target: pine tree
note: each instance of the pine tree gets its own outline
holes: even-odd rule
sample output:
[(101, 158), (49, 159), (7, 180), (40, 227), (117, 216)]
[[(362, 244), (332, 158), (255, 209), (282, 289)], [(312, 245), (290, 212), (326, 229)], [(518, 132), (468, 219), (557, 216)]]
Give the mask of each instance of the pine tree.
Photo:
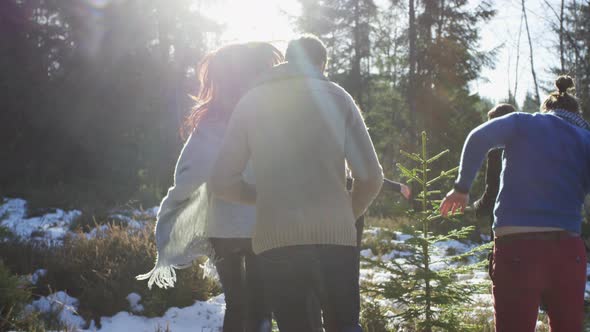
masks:
[(439, 222), (442, 218), (438, 212), (438, 201), (433, 198), (441, 195), (441, 191), (433, 188), (438, 184), (454, 176), (458, 168), (443, 171), (433, 177), (432, 167), (450, 151), (446, 150), (432, 157), (428, 155), (426, 133), (423, 131), (421, 138), (421, 154), (401, 152), (418, 166), (411, 168), (398, 164), (399, 169), (406, 178), (417, 183), (421, 190), (417, 197), (419, 208), (408, 211), (407, 216), (415, 222), (406, 230), (409, 237), (404, 244), (404, 250), (411, 254), (389, 261), (367, 260), (368, 264), (391, 275), (389, 280), (368, 285), (365, 289), (366, 295), (388, 299), (393, 304), (393, 308), (386, 308), (393, 313), (394, 322), (399, 322), (397, 328), (415, 328), (419, 331), (460, 331), (469, 330), (470, 326), (464, 322), (464, 315), (474, 293), (483, 292), (485, 285), (464, 283), (457, 280), (457, 274), (465, 274), (480, 268), (486, 263), (482, 261), (474, 264), (457, 264), (480, 252), (488, 249), (490, 245), (483, 245), (464, 253), (460, 253), (437, 259), (433, 258), (436, 245), (444, 241), (464, 239), (474, 230), (473, 226), (461, 227), (442, 234), (433, 234), (431, 228), (432, 222)]
[(575, 78), (576, 90), (576, 95), (580, 98), (581, 102), (582, 112), (587, 119), (590, 118), (590, 2), (581, 0), (573, 0), (566, 6), (567, 10), (564, 21), (564, 26), (558, 32), (563, 38), (564, 45), (563, 50), (564, 71), (558, 70), (554, 70), (554, 74), (564, 74), (568, 73)]
[[(478, 26), (482, 23), (488, 21), (495, 13), (489, 2), (481, 2), (475, 7), (469, 6), (467, 0), (425, 0), (417, 2), (416, 15), (416, 74), (414, 91), (407, 91), (416, 95), (416, 121), (418, 130), (426, 130), (435, 138), (434, 147), (441, 150), (450, 146), (459, 146), (469, 131), (479, 123), (465, 123), (460, 127), (452, 127), (453, 119), (461, 113), (474, 113), (473, 105), (477, 101), (470, 97), (468, 84), (477, 77), (482, 68), (491, 65), (493, 52), (478, 52), (480, 34)], [(460, 142), (454, 141), (452, 131), (461, 131)], [(454, 149), (454, 157), (458, 157), (459, 149)]]
[(530, 91), (527, 91), (525, 98), (522, 105), (521, 112), (534, 113), (538, 112), (539, 110), (539, 106), (536, 101), (535, 97), (533, 95)]
[(300, 0), (302, 8), (302, 14), (297, 20), (297, 25), (302, 32), (313, 33), (323, 40), (329, 51), (329, 61), (327, 70), (330, 77), (341, 84), (355, 99), (362, 108), (368, 111), (367, 86), (370, 51), (372, 44), (374, 23), (377, 13), (377, 7), (373, 0)]

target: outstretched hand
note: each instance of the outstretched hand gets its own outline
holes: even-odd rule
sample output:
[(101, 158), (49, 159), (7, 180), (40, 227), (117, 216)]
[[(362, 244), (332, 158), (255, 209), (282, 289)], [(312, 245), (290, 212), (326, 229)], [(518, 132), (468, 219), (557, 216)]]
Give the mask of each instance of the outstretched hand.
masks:
[(467, 194), (458, 192), (453, 189), (447, 195), (443, 200), (440, 207), (440, 212), (443, 217), (447, 217), (449, 210), (453, 215), (458, 210), (461, 212), (463, 212), (468, 203), (469, 195)]
[(400, 193), (401, 191), (402, 196), (407, 200), (409, 200), (411, 196), (411, 191), (410, 187), (404, 184), (400, 184), (401, 188)]

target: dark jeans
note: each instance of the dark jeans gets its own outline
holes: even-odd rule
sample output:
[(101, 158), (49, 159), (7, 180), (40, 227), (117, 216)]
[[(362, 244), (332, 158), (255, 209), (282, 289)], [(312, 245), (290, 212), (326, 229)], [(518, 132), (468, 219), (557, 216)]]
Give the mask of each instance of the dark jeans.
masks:
[[(319, 300), (313, 295), (315, 294), (310, 294), (308, 305), (308, 310), (310, 314), (311, 323), (314, 331), (322, 331), (322, 313), (320, 307)], [(357, 246), (360, 252), (360, 248), (365, 224), (365, 219), (364, 215), (357, 219), (355, 224), (357, 235)], [(360, 269), (360, 255), (356, 255), (354, 263), (358, 272)], [(357, 282), (361, 282), (358, 279)], [(326, 319), (324, 316), (324, 322)]]
[(358, 248), (351, 246), (325, 245), (301, 245), (272, 249), (264, 252), (259, 255), (264, 278), (267, 296), (279, 328), (280, 332), (302, 332), (317, 331), (317, 327), (314, 322), (317, 311), (310, 308), (309, 301), (314, 298), (318, 299), (324, 315), (324, 326), (328, 332), (355, 332), (362, 331), (359, 324), (360, 299), (358, 278), (359, 272), (355, 263), (358, 259)]
[(226, 308), (223, 327), (223, 332), (257, 332), (270, 331), (270, 322), (271, 316), (270, 311), (264, 300), (264, 285), (261, 277), (258, 257), (253, 253), (251, 239), (247, 238), (210, 238), (216, 257), (216, 266), (225, 296)]

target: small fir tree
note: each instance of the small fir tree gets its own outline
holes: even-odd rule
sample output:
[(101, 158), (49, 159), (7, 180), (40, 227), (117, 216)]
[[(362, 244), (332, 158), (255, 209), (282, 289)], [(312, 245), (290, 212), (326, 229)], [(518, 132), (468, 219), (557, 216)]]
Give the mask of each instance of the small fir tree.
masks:
[(482, 284), (461, 282), (456, 275), (471, 273), (476, 269), (481, 268), (485, 265), (485, 260), (472, 264), (462, 264), (478, 253), (489, 248), (489, 245), (480, 246), (463, 253), (447, 251), (448, 255), (438, 259), (434, 254), (438, 246), (444, 241), (465, 239), (474, 230), (473, 226), (460, 227), (442, 234), (433, 234), (430, 224), (443, 220), (438, 211), (440, 201), (433, 198), (441, 196), (442, 192), (434, 188), (446, 179), (453, 178), (458, 168), (443, 171), (436, 177), (431, 177), (433, 164), (450, 151), (446, 150), (432, 157), (428, 156), (426, 144), (427, 138), (424, 131), (422, 137), (421, 154), (400, 152), (418, 165), (412, 169), (397, 164), (403, 176), (416, 183), (420, 190), (416, 198), (416, 207), (406, 213), (412, 222), (406, 231), (408, 238), (402, 243), (403, 249), (410, 254), (387, 261), (377, 260), (366, 260), (367, 264), (392, 275), (387, 281), (373, 282), (363, 287), (366, 295), (387, 300), (393, 305), (390, 309), (395, 327), (427, 332), (434, 331), (464, 331), (474, 329), (465, 320), (465, 315), (472, 300), (472, 295), (483, 292), (486, 286)]

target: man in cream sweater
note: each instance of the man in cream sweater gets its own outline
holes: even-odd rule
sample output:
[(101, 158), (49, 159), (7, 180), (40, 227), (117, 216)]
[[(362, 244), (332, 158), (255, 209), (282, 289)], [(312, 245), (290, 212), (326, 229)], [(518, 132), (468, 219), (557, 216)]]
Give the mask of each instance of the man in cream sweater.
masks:
[[(355, 220), (364, 213), (380, 190), (383, 180), (383, 173), (361, 114), (352, 97), (342, 88), (326, 79), (323, 73), (327, 59), (324, 44), (314, 36), (304, 36), (290, 42), (286, 54), (287, 62), (272, 69), (241, 99), (233, 113), (220, 154), (209, 183), (212, 192), (226, 200), (256, 205), (257, 218), (253, 240), (253, 251), (260, 256), (265, 282), (266, 292), (280, 330), (302, 332), (314, 330), (306, 303), (311, 292), (320, 299), (326, 330), (331, 331), (361, 331), (359, 323), (359, 293)], [(241, 173), (251, 159), (256, 181), (256, 188), (244, 181)], [(354, 179), (354, 188), (350, 194), (346, 189), (345, 170), (348, 164)]]

